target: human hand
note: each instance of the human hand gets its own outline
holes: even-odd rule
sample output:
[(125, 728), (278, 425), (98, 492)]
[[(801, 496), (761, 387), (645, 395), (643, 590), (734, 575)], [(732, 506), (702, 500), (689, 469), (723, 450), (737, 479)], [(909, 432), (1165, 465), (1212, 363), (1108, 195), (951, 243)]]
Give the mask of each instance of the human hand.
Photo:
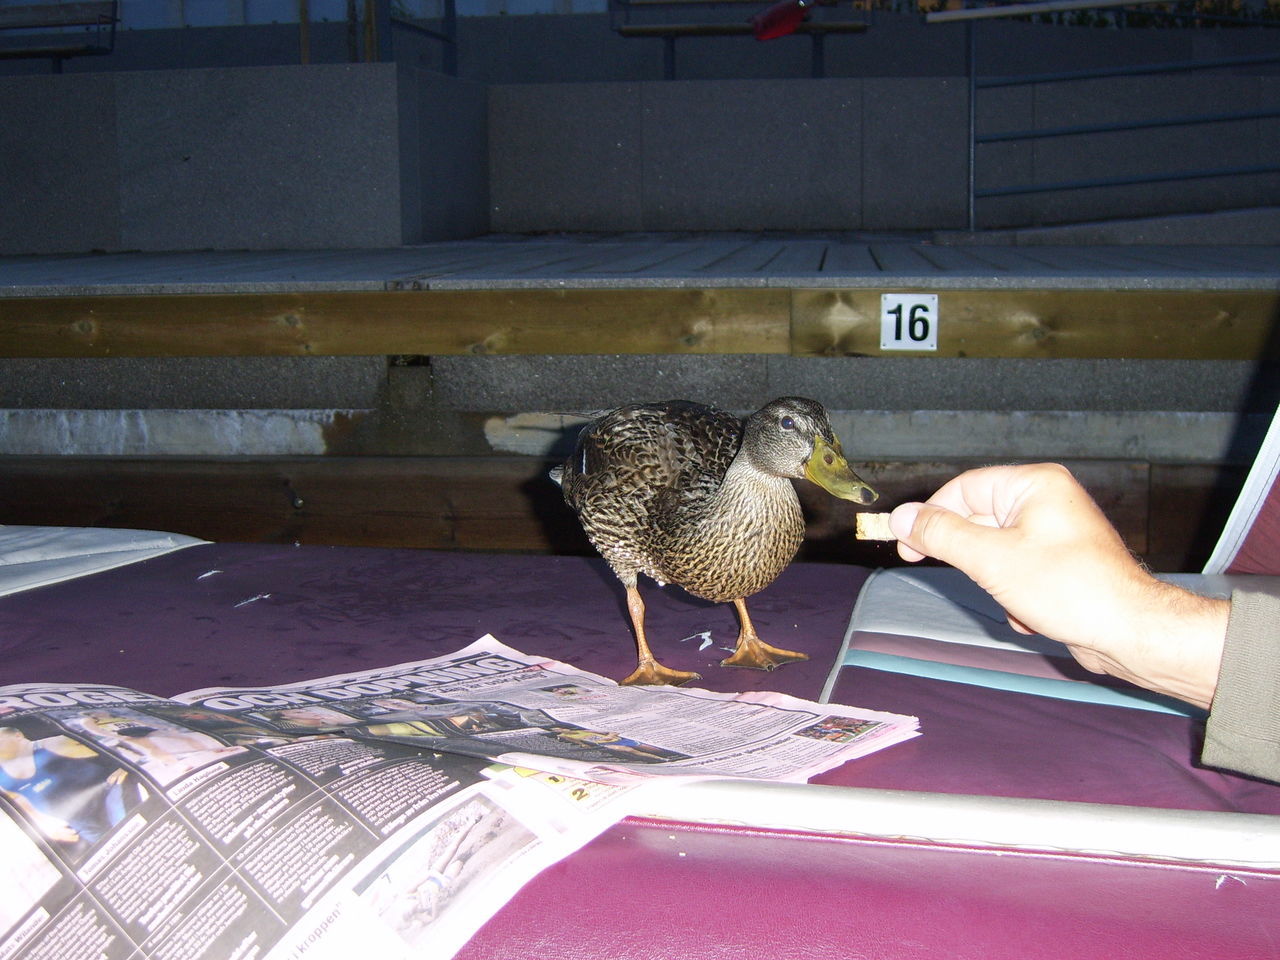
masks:
[(942, 486), (926, 503), (901, 504), (889, 517), (901, 557), (911, 562), (932, 556), (962, 570), (1001, 604), (1015, 630), (1040, 633), (1064, 643), (1083, 666), (1207, 707), (1215, 689), (1229, 606), (1226, 601), (1205, 599), (1155, 579), (1133, 558), (1116, 531), (1081, 485), (1059, 464), (988, 467), (964, 473)]

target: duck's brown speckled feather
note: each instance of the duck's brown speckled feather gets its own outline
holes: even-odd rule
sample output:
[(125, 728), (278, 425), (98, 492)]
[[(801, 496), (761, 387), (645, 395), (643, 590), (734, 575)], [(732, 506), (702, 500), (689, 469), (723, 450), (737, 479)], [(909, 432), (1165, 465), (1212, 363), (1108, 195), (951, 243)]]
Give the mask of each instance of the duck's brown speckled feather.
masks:
[(676, 583), (700, 598), (721, 602), (749, 596), (771, 583), (792, 559), (803, 537), (803, 517), (790, 480), (764, 475), (736, 476), (732, 486), (723, 483), (742, 443), (743, 423), (736, 417), (718, 409), (683, 401), (625, 406), (587, 424), (581, 431), (574, 454), (562, 465), (559, 477), (567, 501), (577, 513), (588, 537), (624, 583), (632, 586), (641, 572), (663, 583)]

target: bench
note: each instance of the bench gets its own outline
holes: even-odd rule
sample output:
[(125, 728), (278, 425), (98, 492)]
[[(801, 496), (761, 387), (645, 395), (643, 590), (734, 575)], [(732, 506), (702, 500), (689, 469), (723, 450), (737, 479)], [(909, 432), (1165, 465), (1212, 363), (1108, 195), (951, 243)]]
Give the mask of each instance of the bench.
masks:
[[(664, 41), (664, 79), (675, 79), (675, 41), (680, 37), (755, 36), (762, 40), (752, 17), (719, 18), (706, 16), (690, 20), (679, 16), (697, 10), (720, 12), (731, 6), (751, 5), (756, 16), (772, 9), (768, 0), (609, 0), (612, 29), (620, 36), (634, 38), (658, 38)], [(805, 13), (806, 17), (786, 32), (808, 35), (811, 40), (811, 73), (813, 77), (825, 77), (824, 38), (830, 34), (854, 34), (864, 32), (868, 27), (864, 20), (808, 19), (809, 12), (815, 7), (832, 7), (836, 0), (811, 0)], [(636, 22), (632, 16), (643, 16), (656, 10), (663, 18), (656, 22)]]
[(118, 0), (81, 0), (73, 3), (50, 3), (20, 6), (0, 7), (0, 59), (31, 58), (50, 58), (54, 73), (61, 73), (64, 60), (74, 56), (107, 54), (113, 50), (118, 12)]

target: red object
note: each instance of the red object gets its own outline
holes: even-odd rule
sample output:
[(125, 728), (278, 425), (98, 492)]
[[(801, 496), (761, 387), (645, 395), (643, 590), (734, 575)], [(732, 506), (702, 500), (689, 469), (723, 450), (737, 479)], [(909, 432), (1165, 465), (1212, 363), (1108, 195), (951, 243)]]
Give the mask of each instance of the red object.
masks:
[(799, 24), (805, 20), (807, 15), (807, 4), (801, 0), (780, 0), (762, 12), (751, 18), (755, 38), (760, 41), (769, 40), (788, 35), (794, 32)]

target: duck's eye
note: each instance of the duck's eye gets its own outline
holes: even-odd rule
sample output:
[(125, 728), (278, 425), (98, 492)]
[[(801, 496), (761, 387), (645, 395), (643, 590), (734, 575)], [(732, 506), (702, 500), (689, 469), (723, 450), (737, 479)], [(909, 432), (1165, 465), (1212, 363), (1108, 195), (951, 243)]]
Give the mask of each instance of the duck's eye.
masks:
[(783, 416), (780, 421), (780, 427), (784, 430), (794, 430), (796, 425), (794, 419), (789, 416)]

